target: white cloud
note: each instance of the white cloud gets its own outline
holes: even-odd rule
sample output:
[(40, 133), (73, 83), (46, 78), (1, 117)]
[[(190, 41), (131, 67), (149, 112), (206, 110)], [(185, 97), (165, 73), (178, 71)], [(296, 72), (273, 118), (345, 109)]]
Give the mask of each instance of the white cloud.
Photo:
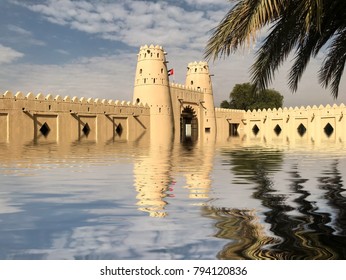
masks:
[[(75, 1), (70, 0), (56, 1), (50, 0), (42, 4), (23, 4), (29, 9), (40, 14), (47, 20), (53, 23), (61, 25), (68, 26), (72, 29), (91, 34), (97, 34), (103, 39), (119, 41), (131, 46), (138, 46), (145, 43), (151, 42), (154, 37), (157, 44), (163, 44), (173, 46), (188, 46), (190, 43), (195, 48), (203, 49), (206, 38), (207, 32), (218, 23), (219, 19), (216, 15), (221, 16), (221, 13), (214, 13), (198, 9), (190, 10), (186, 10), (175, 3), (169, 3), (165, 1), (156, 2), (144, 1), (129, 1), (125, 0), (114, 3), (105, 2), (101, 1), (97, 2)], [(204, 5), (212, 1), (203, 1)], [(218, 5), (222, 2), (218, 0)], [(198, 40), (199, 45), (195, 44)]]
[(1, 43), (0, 46), (0, 65), (2, 64), (9, 63), (13, 62), (20, 58), (24, 56), (24, 54), (13, 49), (2, 45)]
[(228, 0), (185, 0), (186, 3), (192, 6), (196, 6), (198, 7), (205, 6), (214, 7), (212, 6), (219, 8), (226, 8), (231, 6), (230, 1)]
[(6, 27), (8, 27), (8, 30), (16, 33), (23, 36), (31, 36), (32, 34), (31, 32), (20, 27), (15, 25), (10, 24)]
[(66, 51), (68, 50), (61, 49), (57, 49), (55, 50), (58, 54), (59, 53), (63, 55), (70, 55), (70, 52)]
[(18, 44), (22, 44), (23, 42), (26, 44), (38, 46), (44, 46), (47, 44), (46, 43), (42, 41), (35, 38), (31, 31), (29, 31), (23, 28), (16, 25), (11, 24), (7, 25), (7, 29), (13, 34), (14, 32), (15, 36), (10, 36), (6, 39), (7, 41), (8, 42)]
[(12, 90), (12, 92), (21, 91), (25, 93), (30, 92), (37, 93), (41, 92), (45, 94), (50, 93), (54, 95), (58, 94), (63, 96), (67, 95), (71, 96), (115, 99), (126, 100), (132, 100), (132, 92), (136, 62), (136, 54), (123, 53), (111, 56), (87, 58), (79, 59), (67, 64), (61, 65), (18, 64), (0, 68), (0, 91)]

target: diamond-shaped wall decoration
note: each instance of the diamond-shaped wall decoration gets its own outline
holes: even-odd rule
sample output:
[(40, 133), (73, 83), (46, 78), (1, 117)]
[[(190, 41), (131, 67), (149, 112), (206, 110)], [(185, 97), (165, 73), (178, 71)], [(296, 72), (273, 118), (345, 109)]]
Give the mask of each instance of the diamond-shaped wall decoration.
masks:
[(330, 123), (326, 123), (328, 124), (324, 127), (324, 131), (325, 133), (329, 138), (333, 133), (334, 129), (332, 125)]
[(280, 126), (277, 124), (274, 129), (274, 133), (275, 132), (277, 136), (279, 136), (282, 130)]
[(47, 123), (45, 122), (41, 127), (39, 131), (46, 137), (47, 137), (50, 131), (50, 129)]
[(90, 132), (90, 128), (88, 124), (89, 123), (86, 123), (83, 128), (82, 130), (85, 135), (88, 136)]
[(307, 130), (305, 126), (301, 123), (298, 127), (297, 129), (298, 133), (302, 138), (306, 132), (306, 130)]
[(118, 124), (115, 130), (116, 134), (117, 133), (120, 137), (123, 131), (122, 125), (120, 124)]
[(259, 128), (259, 127), (255, 124), (252, 129), (252, 130), (255, 136), (256, 135), (257, 135), (260, 129)]

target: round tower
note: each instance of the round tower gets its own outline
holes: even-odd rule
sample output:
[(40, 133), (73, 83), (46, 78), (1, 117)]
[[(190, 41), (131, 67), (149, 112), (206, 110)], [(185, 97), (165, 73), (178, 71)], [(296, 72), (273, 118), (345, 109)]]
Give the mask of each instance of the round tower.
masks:
[(135, 80), (133, 102), (137, 104), (141, 103), (150, 105), (150, 138), (157, 140), (164, 137), (170, 139), (173, 137), (174, 124), (173, 119), (173, 112), (170, 93), (167, 67), (166, 54), (161, 46), (146, 45), (141, 47), (139, 52)]
[(197, 62), (189, 63), (187, 69), (186, 82), (186, 86), (193, 87), (201, 92), (201, 103), (202, 109), (201, 124), (201, 134), (205, 140), (215, 140), (216, 134), (216, 123), (214, 101), (213, 95), (212, 84), (209, 69), (207, 62)]

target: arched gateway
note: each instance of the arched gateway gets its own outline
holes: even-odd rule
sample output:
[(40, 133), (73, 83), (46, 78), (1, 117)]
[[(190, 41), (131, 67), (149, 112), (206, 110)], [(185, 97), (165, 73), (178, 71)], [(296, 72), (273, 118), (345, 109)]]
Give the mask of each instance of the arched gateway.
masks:
[(196, 113), (192, 107), (191, 106), (187, 106), (182, 110), (180, 120), (180, 138), (181, 142), (197, 141), (198, 137), (198, 119)]

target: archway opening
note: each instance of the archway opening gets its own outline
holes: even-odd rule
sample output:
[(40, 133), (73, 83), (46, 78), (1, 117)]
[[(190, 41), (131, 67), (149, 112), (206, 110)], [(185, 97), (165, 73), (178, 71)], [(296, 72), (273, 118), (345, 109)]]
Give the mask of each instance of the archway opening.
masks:
[(183, 109), (183, 110), (181, 114), (180, 121), (180, 138), (181, 142), (192, 142), (197, 141), (198, 137), (198, 120), (195, 112), (192, 107), (188, 106)]

